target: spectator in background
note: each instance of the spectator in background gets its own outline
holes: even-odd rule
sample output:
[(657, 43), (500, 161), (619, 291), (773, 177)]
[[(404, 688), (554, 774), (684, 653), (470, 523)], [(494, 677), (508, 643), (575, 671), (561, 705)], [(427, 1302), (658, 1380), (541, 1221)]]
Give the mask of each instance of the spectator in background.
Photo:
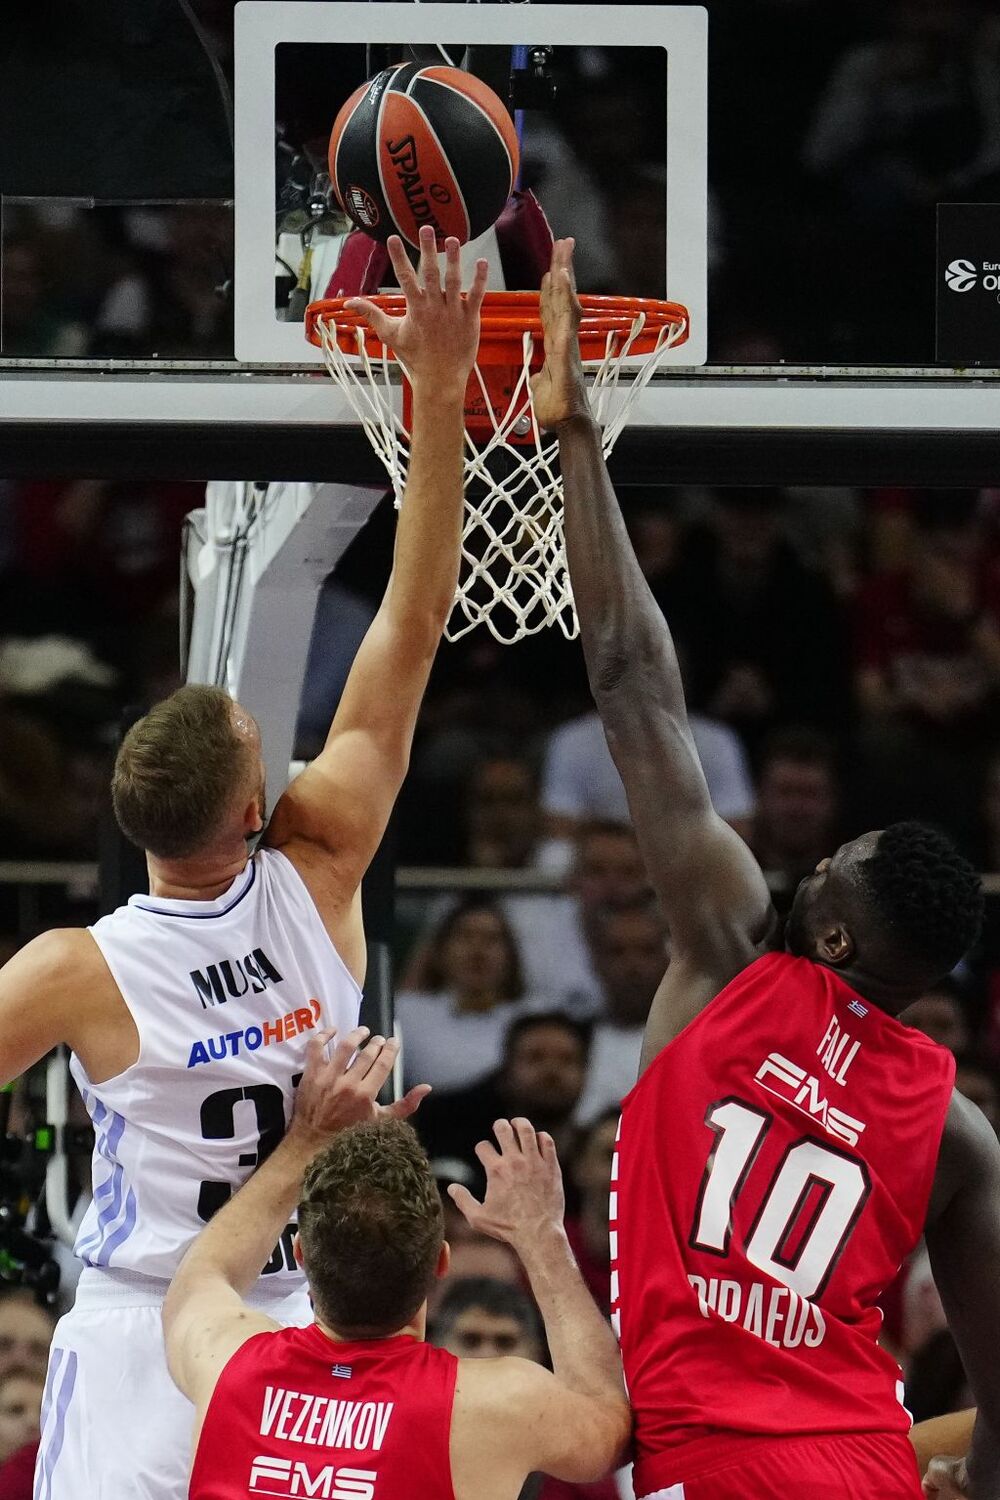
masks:
[(781, 874), (789, 886), (795, 886), (840, 844), (838, 825), (840, 800), (834, 744), (820, 731), (804, 728), (775, 731), (762, 749), (757, 786), (757, 803), (750, 844), (764, 872)]
[(564, 895), (512, 895), (503, 898), (503, 909), (515, 933), (525, 968), (527, 987), (533, 993), (548, 996), (557, 1007), (586, 1020), (600, 1012), (602, 985), (594, 969), (590, 934), (595, 915), (601, 909), (627, 906), (649, 894), (649, 882), (632, 828), (628, 823), (596, 818), (580, 824), (575, 838), (573, 867)]
[(654, 900), (646, 898), (624, 907), (606, 909), (595, 916), (591, 936), (595, 969), (602, 984), (602, 1012), (592, 1031), (587, 1077), (577, 1109), (577, 1119), (586, 1123), (609, 1108), (616, 1107), (636, 1083), (645, 1024), (652, 1000), (669, 964), (668, 932), (661, 911)]
[(0, 1377), (12, 1369), (28, 1370), (39, 1375), (44, 1380), (57, 1315), (54, 1310), (39, 1303), (31, 1288), (0, 1282)]
[(472, 772), (466, 800), (467, 864), (474, 868), (523, 869), (534, 864), (541, 828), (537, 769), (528, 757), (510, 752), (487, 755), (477, 763)]
[[(564, 869), (572, 855), (571, 839), (583, 824), (595, 819), (628, 823), (628, 803), (597, 712), (590, 712), (556, 729), (549, 738), (544, 762), (542, 798), (548, 834), (555, 843), (546, 850), (546, 865)], [(692, 733), (716, 812), (742, 834), (748, 833), (754, 808), (753, 788), (743, 748), (736, 733), (725, 724), (698, 714), (690, 715)]]
[[(543, 1329), (533, 1302), (521, 1288), (484, 1278), (453, 1282), (450, 1278), (429, 1328), (429, 1340), (460, 1358), (490, 1358), (515, 1356), (547, 1364)], [(536, 1474), (529, 1477), (521, 1492), (520, 1500), (618, 1500), (618, 1491), (612, 1478), (593, 1484), (574, 1485)]]
[(507, 1028), (528, 1003), (518, 945), (503, 913), (496, 904), (475, 895), (460, 902), (442, 919), (410, 971), (415, 986), (398, 994), (396, 1010), (406, 1075), (445, 1089), (457, 1087), (491, 1072), (498, 1065)]
[(590, 1029), (569, 1017), (555, 1012), (521, 1015), (508, 1026), (500, 1068), (471, 1086), (432, 1094), (415, 1117), (415, 1126), (430, 1159), (455, 1158), (473, 1168), (480, 1183), (482, 1172), (474, 1149), (479, 1142), (491, 1138), (493, 1125), (498, 1118), (526, 1117), (536, 1129), (551, 1134), (560, 1153), (567, 1156), (575, 1137), (574, 1118), (586, 1075)]
[(911, 559), (906, 571), (872, 576), (859, 595), (856, 658), (856, 692), (865, 719), (859, 743), (865, 786), (880, 823), (916, 815), (939, 823), (967, 842), (975, 820), (977, 774), (989, 736), (1000, 724), (1000, 573), (984, 549), (975, 493), (963, 491), (931, 491), (914, 498)]
[(485, 1276), (455, 1278), (449, 1273), (429, 1329), (429, 1341), (459, 1358), (496, 1358), (513, 1356), (544, 1364), (545, 1339), (540, 1317), (531, 1298), (521, 1287)]
[(768, 732), (789, 721), (831, 727), (842, 725), (847, 694), (842, 610), (825, 575), (804, 565), (783, 532), (784, 491), (765, 488), (716, 490), (708, 525), (690, 531), (678, 580), (678, 604), (670, 623), (684, 641), (686, 674), (695, 708), (735, 727), (753, 755)]
[(36, 1450), (40, 1436), (40, 1414), (45, 1378), (32, 1368), (14, 1366), (0, 1377), (0, 1465), (4, 1465), (20, 1450), (29, 1445)]
[(99, 808), (106, 788), (107, 754), (106, 732), (115, 718), (114, 673), (81, 643), (61, 636), (46, 636), (31, 640), (8, 638), (0, 643), (0, 834), (6, 856), (84, 857), (93, 852)]
[(970, 1042), (970, 1029), (960, 987), (952, 980), (945, 978), (899, 1015), (902, 1022), (920, 1031), (956, 1055), (966, 1052)]
[(568, 1173), (577, 1191), (579, 1207), (577, 1213), (566, 1220), (566, 1232), (581, 1272), (596, 1302), (607, 1315), (610, 1309), (610, 1275), (609, 1200), (619, 1115), (616, 1105), (597, 1115), (581, 1133), (569, 1163)]

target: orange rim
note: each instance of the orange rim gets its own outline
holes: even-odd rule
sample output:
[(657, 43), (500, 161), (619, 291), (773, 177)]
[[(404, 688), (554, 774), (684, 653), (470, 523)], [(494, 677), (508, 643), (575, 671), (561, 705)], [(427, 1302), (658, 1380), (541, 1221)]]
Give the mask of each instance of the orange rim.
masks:
[[(640, 356), (654, 352), (664, 328), (680, 325), (682, 330), (673, 342), (679, 345), (688, 338), (688, 312), (682, 305), (660, 300), (633, 297), (584, 295), (580, 297), (582, 316), (579, 334), (581, 353), (584, 360), (599, 360), (605, 357), (608, 334), (620, 334), (624, 342), (639, 314), (644, 314), (644, 327), (631, 344), (628, 354)], [(521, 363), (523, 334), (529, 333), (538, 344), (543, 332), (539, 308), (539, 292), (487, 292), (482, 309), (479, 363), (513, 365)], [(347, 297), (321, 300), (307, 307), (305, 327), (308, 340), (315, 345), (322, 345), (320, 327), (324, 324), (335, 329), (338, 347), (347, 354), (358, 354), (356, 330), (363, 330), (365, 351), (372, 357), (393, 356), (360, 315), (346, 308)], [(402, 317), (406, 301), (401, 293), (374, 295), (368, 299), (391, 316)]]

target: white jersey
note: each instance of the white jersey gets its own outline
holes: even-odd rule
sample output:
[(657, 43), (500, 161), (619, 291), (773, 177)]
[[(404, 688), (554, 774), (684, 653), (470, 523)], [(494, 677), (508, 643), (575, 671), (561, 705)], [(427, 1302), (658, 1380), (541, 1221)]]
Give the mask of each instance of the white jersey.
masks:
[[(280, 1141), (290, 1117), (294, 1090), (303, 1070), (307, 1040), (316, 1028), (336, 1027), (341, 1034), (357, 1024), (361, 992), (332, 943), (304, 883), (291, 863), (278, 850), (259, 850), (224, 895), (213, 901), (166, 900), (139, 894), (90, 929), (134, 1019), (141, 1043), (137, 1062), (111, 1080), (93, 1085), (75, 1054), (70, 1065), (94, 1124), (93, 1201), (78, 1232), (75, 1251), (87, 1266), (119, 1268), (158, 1278), (171, 1278), (192, 1238)], [(293, 1226), (288, 1226), (264, 1273), (275, 1288), (302, 1280), (292, 1253)]]

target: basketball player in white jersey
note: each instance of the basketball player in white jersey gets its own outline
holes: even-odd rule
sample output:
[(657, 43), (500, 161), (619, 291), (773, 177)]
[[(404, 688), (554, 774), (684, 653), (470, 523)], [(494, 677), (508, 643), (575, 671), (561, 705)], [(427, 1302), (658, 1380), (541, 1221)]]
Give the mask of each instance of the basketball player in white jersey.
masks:
[[(356, 1024), (366, 959), (359, 890), (404, 778), (417, 714), (456, 587), (462, 522), (463, 393), (477, 348), (486, 263), (479, 262), (468, 298), (462, 297), (458, 242), (448, 241), (443, 289), (432, 232), (423, 231), (418, 275), (397, 240), (389, 244), (407, 313), (393, 321), (364, 300), (355, 304), (408, 368), (413, 386), (412, 452), (388, 591), (358, 653), (323, 752), (279, 799), (259, 852), (249, 855), (248, 843), (264, 826), (264, 779), (259, 734), (251, 716), (216, 689), (188, 685), (159, 705), (128, 733), (116, 762), (112, 794), (122, 830), (148, 852), (149, 890), (87, 930), (51, 931), (33, 941), (0, 972), (0, 1082), (16, 1078), (60, 1041), (72, 1048), (72, 1069), (95, 1126), (94, 1197), (75, 1247), (84, 1264), (76, 1305), (56, 1329), (49, 1368), (34, 1500), (184, 1500), (192, 1413), (168, 1377), (162, 1343), (159, 1304), (189, 1242), (282, 1138), (310, 1037), (321, 1027), (346, 1032)], [(281, 1236), (251, 1300), (279, 1322), (309, 1322), (311, 1314), (288, 1227)]]

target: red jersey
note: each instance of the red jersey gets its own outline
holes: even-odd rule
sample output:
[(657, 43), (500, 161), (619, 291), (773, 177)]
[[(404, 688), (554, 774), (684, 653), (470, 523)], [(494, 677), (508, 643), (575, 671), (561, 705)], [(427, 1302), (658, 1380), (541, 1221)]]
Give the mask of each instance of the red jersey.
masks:
[(695, 1474), (707, 1453), (717, 1462), (722, 1440), (844, 1432), (907, 1432), (899, 1368), (876, 1343), (882, 1316), (876, 1302), (922, 1233), (955, 1072), (952, 1054), (856, 995), (830, 968), (777, 952), (751, 963), (658, 1055), (623, 1104), (612, 1196), (612, 1309), (636, 1423), (636, 1493), (644, 1495)]
[(191, 1475), (190, 1500), (256, 1500), (260, 1497), (306, 1496), (340, 1500), (453, 1500), (449, 1444), (458, 1360), (450, 1354), (408, 1336), (352, 1343), (331, 1341), (315, 1324), (256, 1335), (243, 1344), (222, 1371), (206, 1413)]

